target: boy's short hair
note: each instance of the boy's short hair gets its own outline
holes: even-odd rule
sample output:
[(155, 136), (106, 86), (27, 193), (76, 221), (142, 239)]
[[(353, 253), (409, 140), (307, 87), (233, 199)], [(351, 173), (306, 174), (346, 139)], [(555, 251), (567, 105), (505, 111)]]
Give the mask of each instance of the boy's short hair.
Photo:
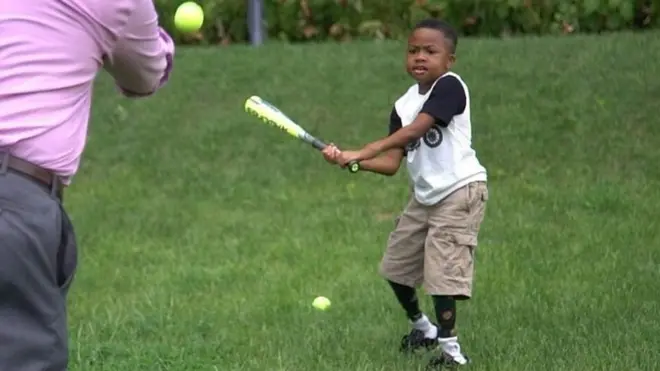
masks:
[(415, 25), (414, 30), (424, 28), (436, 30), (442, 32), (446, 39), (451, 42), (451, 50), (452, 54), (455, 53), (457, 47), (458, 41), (458, 34), (456, 30), (449, 23), (439, 19), (430, 18), (422, 20)]

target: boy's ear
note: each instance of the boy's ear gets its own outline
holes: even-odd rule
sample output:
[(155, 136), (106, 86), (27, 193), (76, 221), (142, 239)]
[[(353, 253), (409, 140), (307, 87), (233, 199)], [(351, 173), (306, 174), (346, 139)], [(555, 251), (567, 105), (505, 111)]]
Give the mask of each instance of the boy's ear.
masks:
[(447, 69), (450, 69), (454, 64), (456, 60), (456, 56), (455, 54), (451, 54), (448, 59), (448, 62)]

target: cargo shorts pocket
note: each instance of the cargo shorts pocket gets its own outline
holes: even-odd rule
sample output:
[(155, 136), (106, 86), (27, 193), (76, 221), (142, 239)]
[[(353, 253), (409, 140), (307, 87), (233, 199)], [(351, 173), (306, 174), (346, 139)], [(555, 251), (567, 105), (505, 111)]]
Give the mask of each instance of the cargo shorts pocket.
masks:
[(474, 247), (477, 243), (477, 237), (479, 233), (481, 224), (484, 218), (486, 206), (489, 196), (487, 186), (483, 183), (472, 183), (470, 188), (468, 202), (467, 229), (465, 235), (470, 236), (469, 238), (474, 241)]

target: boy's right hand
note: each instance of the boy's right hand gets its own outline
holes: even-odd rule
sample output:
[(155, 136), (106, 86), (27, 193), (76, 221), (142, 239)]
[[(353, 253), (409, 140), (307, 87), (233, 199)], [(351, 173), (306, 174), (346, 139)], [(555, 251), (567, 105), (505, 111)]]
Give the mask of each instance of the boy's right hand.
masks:
[(328, 146), (321, 151), (325, 159), (328, 163), (334, 164), (338, 164), (339, 154), (340, 156), (341, 152), (333, 143), (329, 143)]

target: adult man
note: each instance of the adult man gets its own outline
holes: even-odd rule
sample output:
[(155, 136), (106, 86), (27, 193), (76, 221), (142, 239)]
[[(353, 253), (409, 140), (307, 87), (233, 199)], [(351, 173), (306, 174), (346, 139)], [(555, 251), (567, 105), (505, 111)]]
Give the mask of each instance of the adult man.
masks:
[(174, 46), (170, 37), (159, 27), (153, 0), (0, 0), (0, 144), (0, 370), (15, 371), (61, 371), (67, 369), (68, 358), (66, 308), (66, 295), (77, 266), (77, 250), (74, 230), (61, 202), (64, 190), (78, 169), (86, 138), (93, 80), (100, 69), (105, 68), (114, 78), (121, 91), (128, 97), (148, 96), (158, 90), (165, 82), (171, 69)]

